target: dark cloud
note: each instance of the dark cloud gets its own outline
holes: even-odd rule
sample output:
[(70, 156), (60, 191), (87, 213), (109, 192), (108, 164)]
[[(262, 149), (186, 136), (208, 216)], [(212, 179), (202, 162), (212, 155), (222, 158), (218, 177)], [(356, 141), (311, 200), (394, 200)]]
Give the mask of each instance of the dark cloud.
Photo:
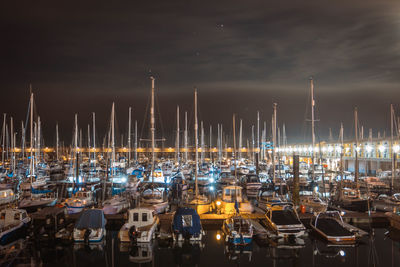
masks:
[(387, 126), (388, 105), (400, 97), (399, 83), (400, 49), (400, 2), (368, 0), (346, 1), (261, 1), (120, 1), (116, 2), (102, 1), (65, 2), (53, 1), (9, 1), (1, 4), (0, 31), (2, 36), (0, 44), (0, 84), (2, 91), (1, 111), (13, 115), (19, 120), (24, 119), (28, 100), (28, 83), (33, 84), (37, 98), (37, 107), (44, 123), (47, 135), (51, 137), (55, 121), (59, 121), (66, 130), (65, 139), (69, 139), (74, 112), (79, 112), (81, 125), (86, 125), (90, 120), (90, 112), (97, 111), (99, 122), (99, 132), (105, 133), (112, 101), (116, 101), (121, 133), (125, 132), (128, 106), (134, 106), (136, 120), (143, 121), (150, 85), (148, 78), (150, 72), (157, 77), (156, 83), (159, 96), (159, 105), (166, 134), (172, 132), (175, 121), (174, 111), (177, 104), (188, 110), (192, 109), (193, 86), (198, 86), (202, 120), (208, 125), (223, 122), (228, 130), (231, 126), (231, 114), (235, 112), (244, 119), (247, 130), (255, 123), (256, 113), (259, 109), (263, 119), (269, 121), (273, 102), (279, 102), (279, 124), (285, 123), (290, 141), (303, 141), (307, 135), (306, 112), (310, 76), (315, 77), (320, 138), (326, 138), (329, 128), (337, 129), (343, 120), (351, 137), (352, 111), (357, 104), (360, 110), (360, 119), (367, 128), (383, 131)]

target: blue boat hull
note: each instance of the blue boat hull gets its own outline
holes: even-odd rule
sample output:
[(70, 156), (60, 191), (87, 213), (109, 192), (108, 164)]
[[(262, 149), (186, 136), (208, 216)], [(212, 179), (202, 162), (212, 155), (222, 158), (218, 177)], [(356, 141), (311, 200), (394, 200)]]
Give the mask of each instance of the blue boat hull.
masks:
[(15, 229), (14, 230), (7, 233), (3, 234), (0, 235), (0, 245), (4, 246), (20, 238), (24, 238), (26, 236), (27, 230), (26, 232), (27, 225), (23, 224), (22, 226)]

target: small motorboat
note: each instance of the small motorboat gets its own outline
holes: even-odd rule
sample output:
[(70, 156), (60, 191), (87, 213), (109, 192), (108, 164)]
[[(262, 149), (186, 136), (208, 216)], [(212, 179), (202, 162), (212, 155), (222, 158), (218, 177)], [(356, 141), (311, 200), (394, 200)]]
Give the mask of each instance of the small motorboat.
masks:
[(184, 207), (179, 207), (175, 213), (173, 219), (172, 223), (172, 227), (173, 237), (174, 241), (182, 241), (186, 240), (193, 241), (201, 241), (203, 237), (204, 233), (201, 223), (199, 214), (197, 213), (195, 209)]
[(102, 241), (106, 233), (105, 224), (106, 226), (106, 220), (104, 216), (104, 212), (100, 209), (88, 209), (83, 212), (75, 225), (73, 233), (73, 238), (75, 242), (83, 242), (87, 243), (98, 242)]
[(195, 209), (198, 214), (204, 214), (209, 212), (210, 210), (211, 204), (209, 200), (206, 196), (202, 195), (196, 195), (198, 196), (194, 196), (194, 198), (189, 202), (189, 206), (194, 209)]
[(20, 201), (18, 205), (19, 208), (27, 210), (29, 212), (33, 212), (41, 208), (50, 206), (54, 206), (57, 202), (57, 198), (51, 190), (40, 190), (32, 188), (29, 196), (27, 196)]
[(388, 218), (390, 222), (390, 226), (398, 230), (400, 230), (400, 212), (398, 211), (394, 212), (386, 212), (385, 214)]
[(0, 190), (0, 205), (5, 205), (10, 203), (14, 201), (15, 201), (15, 195), (12, 189), (3, 189), (5, 190)]
[(246, 245), (252, 242), (253, 232), (253, 226), (249, 220), (244, 218), (240, 215), (236, 215), (229, 218), (224, 221), (222, 229), (225, 235), (225, 241), (237, 245)]
[(0, 212), (0, 245), (5, 245), (22, 237), (25, 237), (27, 227), (31, 220), (26, 211), (21, 209), (5, 209)]
[(104, 214), (117, 214), (122, 212), (129, 208), (129, 206), (130, 206), (128, 201), (125, 197), (118, 195), (116, 195), (110, 199), (106, 200), (103, 204), (103, 208)]
[(66, 199), (65, 204), (67, 208), (67, 210), (69, 214), (82, 212), (81, 211), (85, 208), (94, 205), (93, 191), (77, 191), (73, 197)]
[(249, 174), (245, 176), (245, 179), (244, 184), (246, 189), (246, 193), (249, 198), (251, 197), (256, 198), (258, 195), (258, 193), (262, 185), (259, 178), (256, 174)]
[(121, 228), (118, 234), (120, 241), (123, 242), (144, 243), (149, 242), (155, 237), (155, 233), (157, 229), (159, 223), (159, 219), (152, 208), (147, 208), (139, 207), (141, 208), (130, 209), (128, 212), (128, 221)]
[(168, 209), (169, 205), (168, 201), (165, 200), (163, 195), (163, 191), (157, 188), (148, 188), (142, 192), (141, 202), (141, 206), (152, 208), (157, 214), (166, 212), (167, 208)]
[(229, 186), (227, 186), (222, 189), (222, 201), (220, 201), (221, 205), (221, 213), (226, 214), (233, 214), (237, 212), (236, 207), (234, 206), (238, 205), (240, 214), (241, 213), (251, 213), (255, 210), (254, 209), (250, 202), (249, 202), (243, 197), (242, 192), (242, 187), (233, 185)]
[(338, 211), (327, 211), (320, 213), (311, 220), (310, 224), (313, 229), (321, 236), (326, 240), (331, 243), (339, 245), (340, 244), (353, 244), (356, 242), (356, 238), (355, 234), (348, 230), (345, 226), (342, 217)]
[(349, 210), (354, 211), (364, 212), (368, 211), (369, 204), (369, 200), (367, 199), (361, 198), (360, 190), (351, 188), (346, 188), (341, 186), (341, 185), (342, 184), (338, 185), (338, 189), (332, 200), (332, 204), (337, 206), (338, 207)]
[(306, 212), (313, 213), (317, 213), (324, 212), (327, 210), (328, 204), (329, 203), (327, 203), (319, 198), (320, 197), (312, 196), (301, 196), (300, 199), (300, 205), (303, 205), (305, 208)]
[(267, 211), (265, 216), (266, 218), (267, 226), (277, 237), (288, 238), (295, 238), (300, 236), (304, 236), (306, 228), (304, 226), (301, 222), (296, 211), (293, 207), (293, 204), (288, 202), (279, 203), (273, 204), (271, 206)]

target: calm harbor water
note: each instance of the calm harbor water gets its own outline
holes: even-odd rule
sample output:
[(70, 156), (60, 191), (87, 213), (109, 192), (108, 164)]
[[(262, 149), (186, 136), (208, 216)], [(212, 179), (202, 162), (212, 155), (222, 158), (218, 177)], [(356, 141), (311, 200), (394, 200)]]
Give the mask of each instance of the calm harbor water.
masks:
[(218, 241), (216, 237), (221, 232), (216, 229), (206, 229), (207, 236), (202, 244), (184, 244), (180, 246), (170, 247), (157, 241), (150, 245), (137, 247), (121, 246), (118, 240), (116, 231), (109, 231), (104, 244), (87, 247), (80, 245), (70, 245), (66, 246), (54, 245), (27, 246), (23, 255), (31, 255), (31, 262), (40, 262), (45, 266), (89, 266), (96, 267), (105, 266), (109, 267), (116, 266), (251, 266), (364, 266), (400, 266), (400, 243), (398, 237), (393, 237), (393, 232), (389, 235), (385, 234), (388, 230), (384, 228), (375, 228), (373, 236), (367, 237), (355, 247), (329, 247), (321, 240), (312, 234), (304, 238), (304, 246), (289, 248), (275, 247), (268, 243), (255, 240), (250, 247), (238, 248), (231, 248), (225, 244), (223, 237)]

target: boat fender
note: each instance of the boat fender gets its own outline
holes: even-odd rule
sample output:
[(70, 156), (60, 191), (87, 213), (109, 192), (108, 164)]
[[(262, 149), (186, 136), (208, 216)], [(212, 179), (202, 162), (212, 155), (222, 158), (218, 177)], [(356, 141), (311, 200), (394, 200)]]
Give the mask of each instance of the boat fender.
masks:
[(85, 229), (84, 236), (84, 243), (87, 244), (89, 243), (89, 238), (91, 233), (91, 229), (87, 229), (89, 228)]
[(137, 237), (136, 226), (134, 225), (130, 227), (128, 231), (129, 238), (131, 241), (131, 242), (135, 243), (137, 241)]

